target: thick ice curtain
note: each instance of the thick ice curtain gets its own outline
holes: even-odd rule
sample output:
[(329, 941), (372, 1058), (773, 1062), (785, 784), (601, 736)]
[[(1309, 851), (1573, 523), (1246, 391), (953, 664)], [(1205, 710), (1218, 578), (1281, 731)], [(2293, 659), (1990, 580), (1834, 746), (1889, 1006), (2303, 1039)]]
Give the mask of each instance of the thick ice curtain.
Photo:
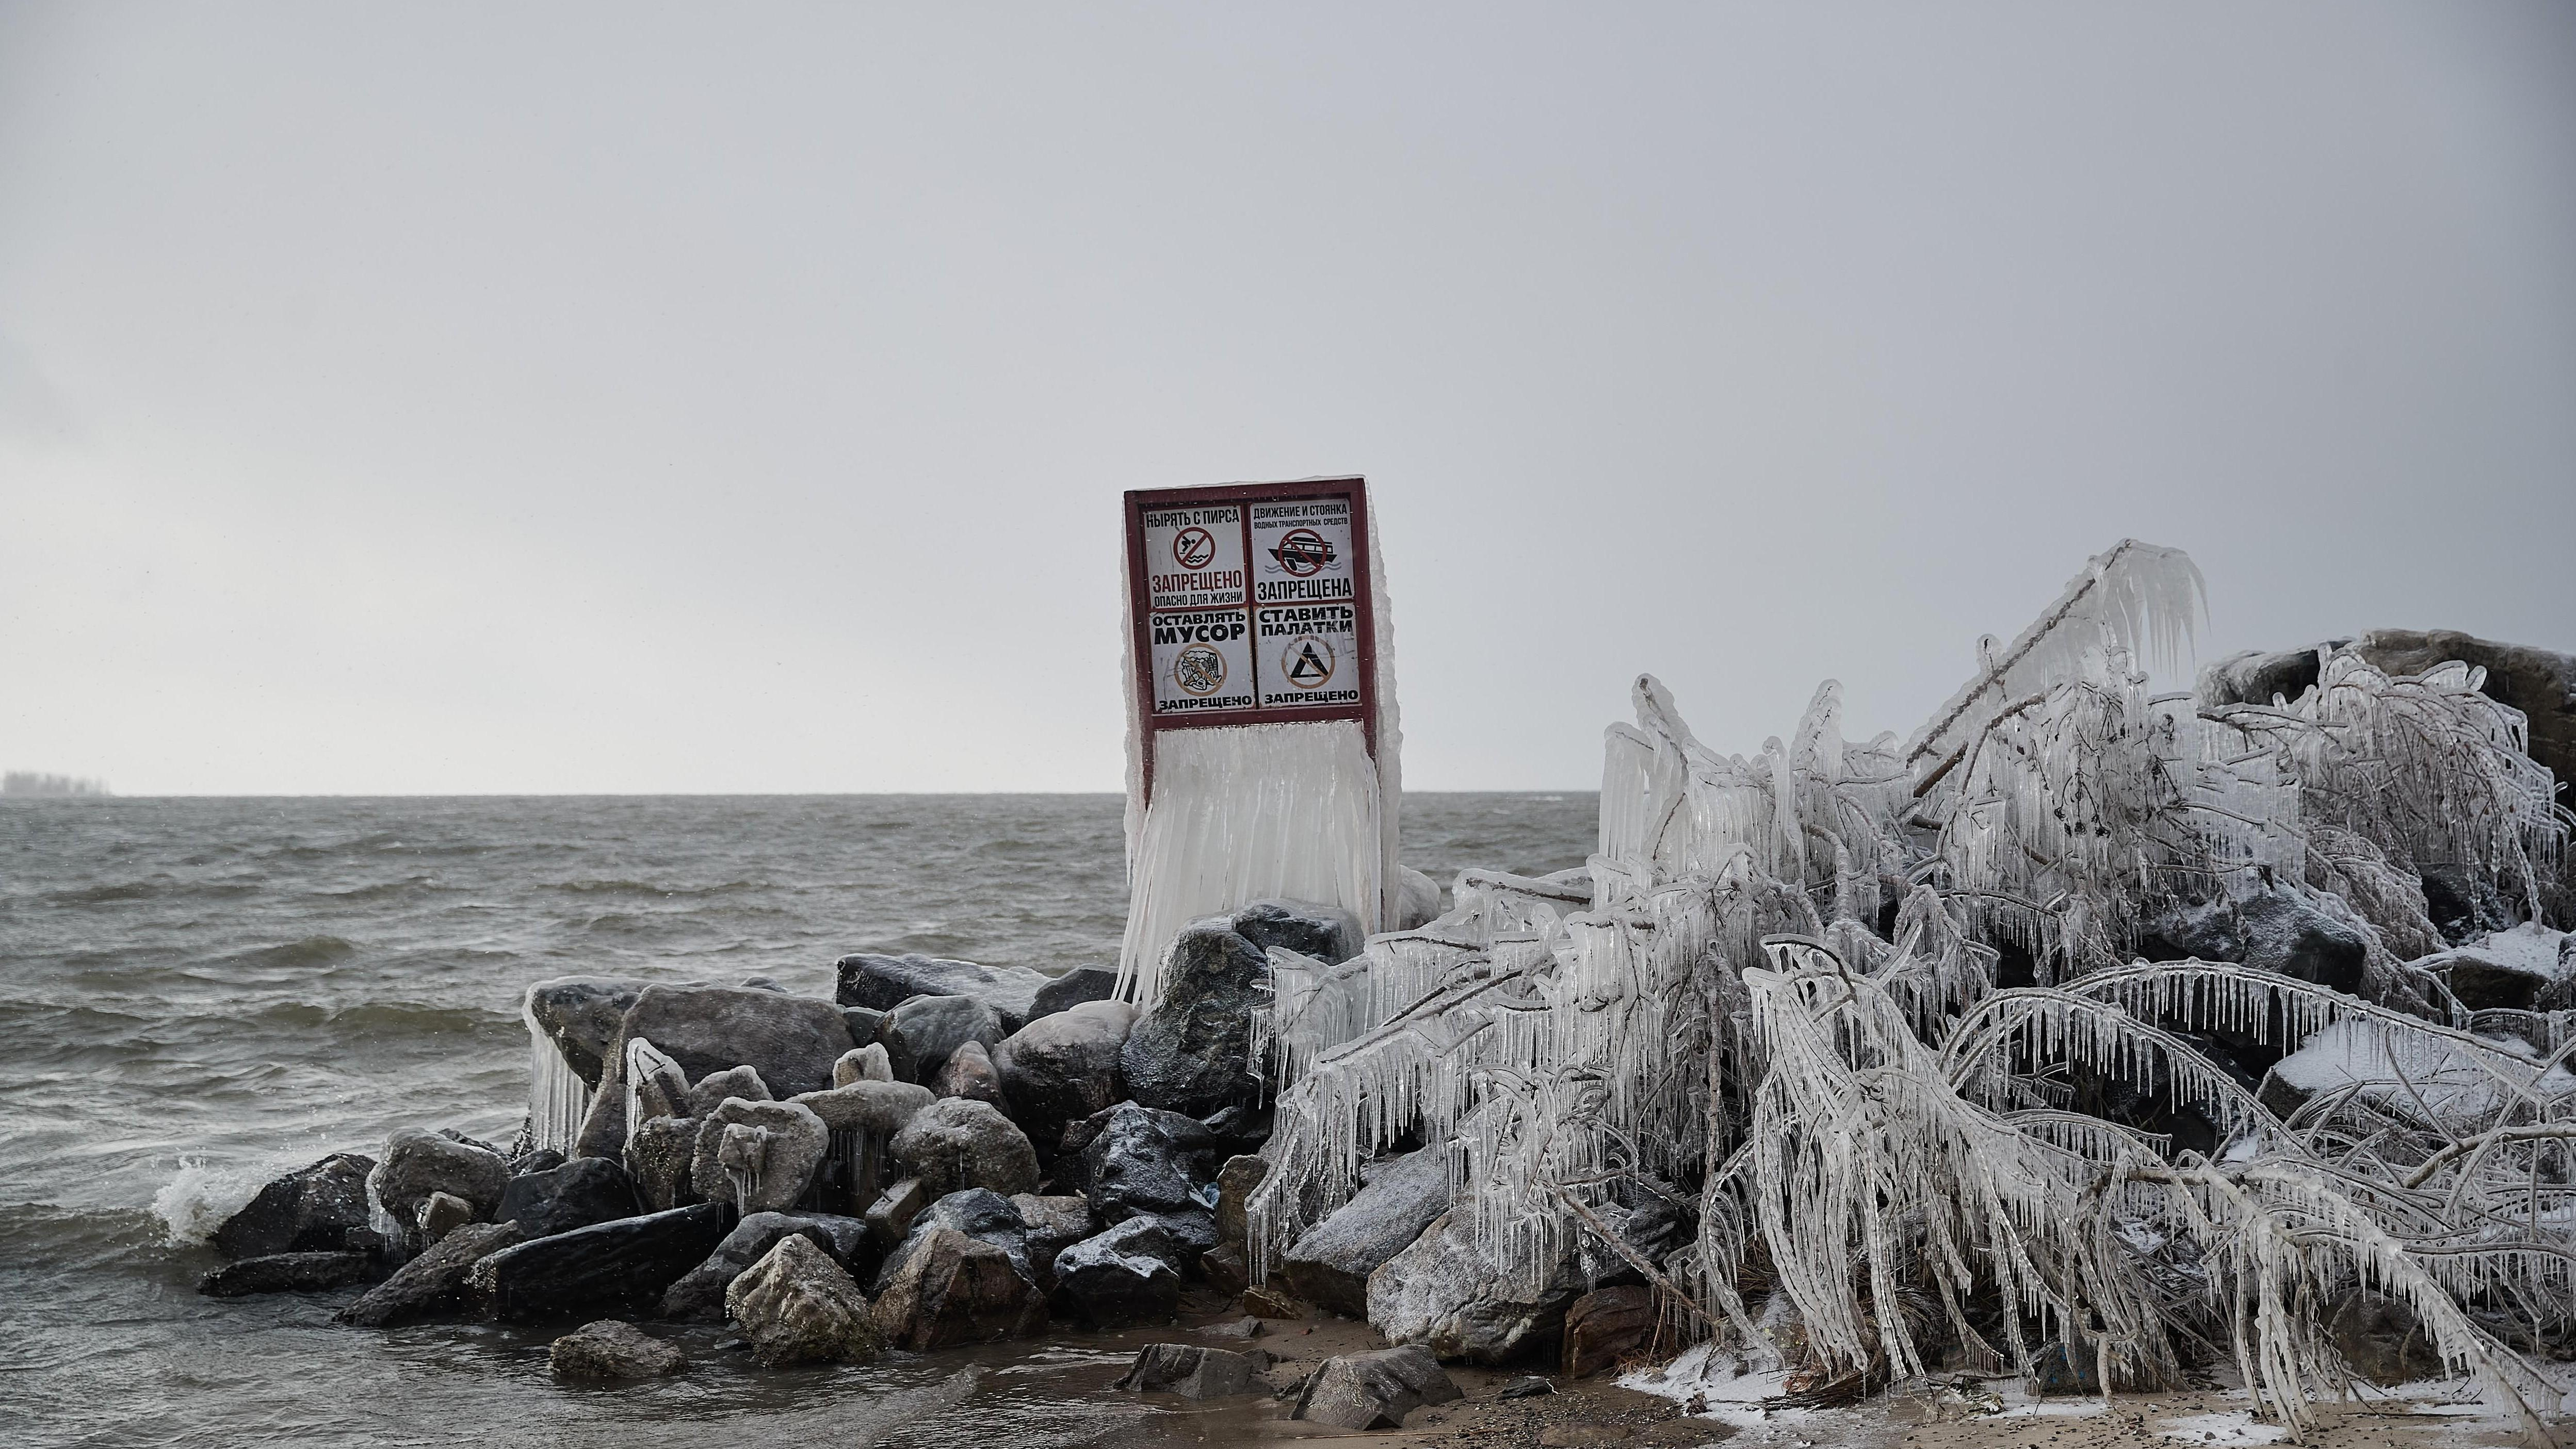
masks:
[(1130, 850), (1131, 903), (1121, 957), (1121, 993), (1144, 1005), (1161, 999), (1163, 956), (1172, 940), (1189, 921), (1266, 897), (1286, 897), (1346, 907), (1373, 933), (1380, 927), (1385, 837), (1378, 772), (1357, 722), (1167, 730), (1156, 739), (1153, 796)]

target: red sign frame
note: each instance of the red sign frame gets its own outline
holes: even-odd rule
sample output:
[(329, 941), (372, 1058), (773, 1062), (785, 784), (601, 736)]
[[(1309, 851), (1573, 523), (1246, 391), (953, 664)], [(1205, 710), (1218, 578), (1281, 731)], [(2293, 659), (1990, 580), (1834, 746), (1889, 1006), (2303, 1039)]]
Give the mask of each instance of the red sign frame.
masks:
[[(1127, 491), (1124, 498), (1133, 675), (1130, 681), (1144, 764), (1144, 787), (1150, 797), (1155, 738), (1163, 730), (1261, 724), (1360, 721), (1369, 756), (1376, 758), (1378, 717), (1374, 579), (1365, 478), (1346, 477), (1298, 481)], [(1356, 704), (1256, 707), (1169, 716), (1156, 714), (1151, 626), (1154, 611), (1148, 583), (1146, 512), (1193, 506), (1237, 506), (1245, 573), (1244, 598), (1240, 606), (1212, 605), (1193, 613), (1241, 607), (1248, 630), (1259, 606), (1253, 586), (1252, 511), (1258, 503), (1343, 499), (1349, 507), (1359, 700)]]

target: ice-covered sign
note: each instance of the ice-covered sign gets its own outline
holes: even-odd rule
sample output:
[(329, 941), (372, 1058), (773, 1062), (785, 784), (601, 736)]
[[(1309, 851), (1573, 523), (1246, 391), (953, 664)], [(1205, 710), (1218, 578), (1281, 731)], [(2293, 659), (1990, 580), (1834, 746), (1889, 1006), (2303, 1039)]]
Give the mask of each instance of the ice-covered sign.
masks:
[(1159, 996), (1160, 952), (1182, 923), (1278, 895), (1345, 907), (1373, 931), (1385, 917), (1392, 885), (1397, 772), (1392, 677), (1384, 655), (1388, 629), (1364, 479), (1339, 478), (1129, 493), (1125, 501), (1128, 620), (1130, 921), (1121, 964), (1139, 1001)]

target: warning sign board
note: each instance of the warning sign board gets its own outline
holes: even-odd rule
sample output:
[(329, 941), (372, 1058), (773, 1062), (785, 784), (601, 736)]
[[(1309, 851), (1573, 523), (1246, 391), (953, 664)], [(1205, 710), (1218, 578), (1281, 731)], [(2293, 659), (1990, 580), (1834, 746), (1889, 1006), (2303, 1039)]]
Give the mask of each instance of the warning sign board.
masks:
[(1342, 498), (1315, 498), (1257, 502), (1250, 506), (1255, 601), (1259, 603), (1354, 599), (1356, 595), (1350, 500)]
[(1149, 607), (1156, 610), (1200, 608), (1245, 602), (1244, 539), (1239, 506), (1165, 508), (1146, 512), (1142, 521)]
[(1158, 714), (1195, 714), (1247, 709), (1255, 706), (1255, 678), (1246, 612), (1239, 609), (1157, 612), (1150, 617), (1154, 712)]
[(1261, 703), (1265, 706), (1357, 705), (1360, 701), (1358, 612), (1355, 602), (1256, 606), (1253, 649), (1261, 662)]
[(1127, 545), (1139, 719), (1147, 733), (1168, 728), (1342, 719), (1362, 720), (1375, 746), (1375, 670), (1365, 482), (1357, 478), (1196, 489), (1141, 491), (1127, 494)]

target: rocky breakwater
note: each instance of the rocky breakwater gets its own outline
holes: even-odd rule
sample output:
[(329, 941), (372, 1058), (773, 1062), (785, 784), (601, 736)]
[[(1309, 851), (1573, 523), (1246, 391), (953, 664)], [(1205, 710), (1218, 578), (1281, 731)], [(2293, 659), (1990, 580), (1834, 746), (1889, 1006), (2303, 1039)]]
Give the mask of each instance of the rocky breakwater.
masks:
[[(1113, 998), (1114, 974), (1088, 967), (1058, 976), (915, 956), (849, 955), (836, 964), (833, 999), (796, 995), (764, 980), (729, 986), (577, 976), (537, 983), (524, 998), (534, 1069), (528, 1128), (506, 1147), (430, 1126), (399, 1129), (376, 1156), (333, 1155), (269, 1184), (212, 1237), (229, 1263), (206, 1277), (208, 1294), (357, 1290), (336, 1316), (348, 1326), (383, 1327), (458, 1316), (563, 1328), (549, 1361), (563, 1380), (607, 1384), (682, 1371), (686, 1361), (662, 1325), (729, 1322), (761, 1366), (864, 1361), (891, 1347), (915, 1351), (1025, 1337), (1052, 1324), (1114, 1329), (1168, 1323), (1202, 1280), (1227, 1298), (1244, 1290), (1241, 1191), (1258, 1178), (1267, 1126), (1250, 1025), (1268, 995), (1267, 945), (1332, 956), (1358, 950), (1358, 926), (1344, 913), (1275, 900), (1194, 925), (1175, 946), (1168, 997), (1146, 1012)], [(1236, 1354), (1160, 1360), (1135, 1386), (1205, 1395), (1259, 1388)], [(1236, 1183), (1230, 1233), (1220, 1219), (1228, 1180)]]

